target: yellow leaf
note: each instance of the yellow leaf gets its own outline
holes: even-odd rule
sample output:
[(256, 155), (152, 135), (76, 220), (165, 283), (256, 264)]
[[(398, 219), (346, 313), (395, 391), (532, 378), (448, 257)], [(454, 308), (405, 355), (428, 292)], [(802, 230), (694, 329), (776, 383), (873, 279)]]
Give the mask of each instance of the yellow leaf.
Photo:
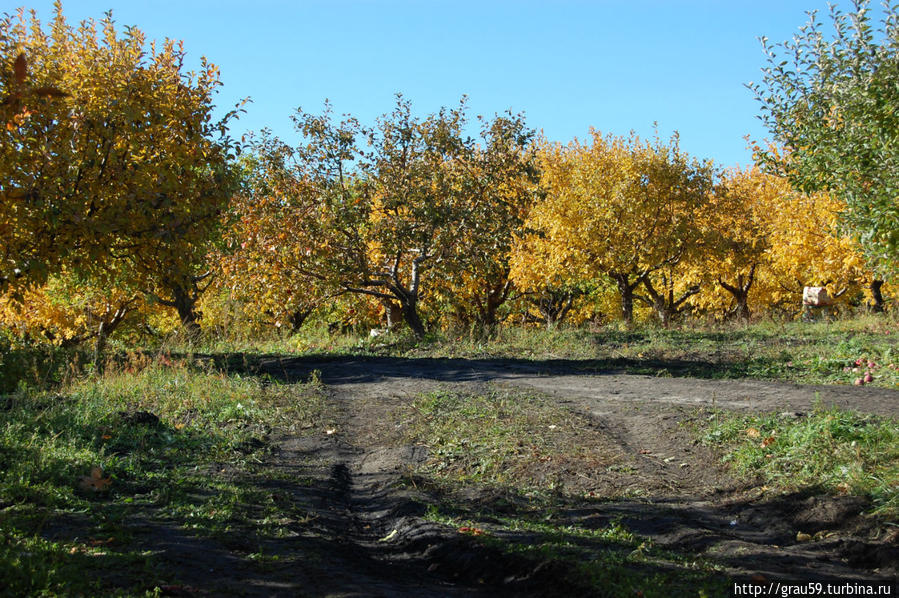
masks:
[(100, 492), (108, 489), (112, 482), (111, 477), (105, 477), (102, 468), (98, 467), (92, 467), (90, 476), (85, 476), (79, 479), (79, 488), (84, 491)]

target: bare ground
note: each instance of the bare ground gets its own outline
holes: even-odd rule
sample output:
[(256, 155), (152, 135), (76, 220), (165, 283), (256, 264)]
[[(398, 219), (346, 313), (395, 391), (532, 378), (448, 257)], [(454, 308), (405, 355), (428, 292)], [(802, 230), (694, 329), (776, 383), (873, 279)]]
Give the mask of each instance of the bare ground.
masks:
[[(281, 537), (220, 541), (198, 538), (178, 529), (147, 525), (145, 543), (166, 561), (169, 595), (448, 596), (580, 595), (582, 590), (560, 563), (521, 558), (425, 517), (426, 505), (442, 499), (439, 489), (416, 485), (413, 469), (428, 458), (428, 447), (397, 444), (396, 414), (416, 396), (439, 387), (478, 392), (488, 386), (524, 387), (548, 394), (588, 423), (583, 438), (588, 449), (596, 452), (596, 467), (584, 472), (563, 463), (547, 466), (570, 493), (591, 498), (565, 500), (554, 517), (587, 528), (601, 528), (616, 520), (657, 546), (713, 563), (726, 580), (895, 580), (899, 563), (899, 533), (894, 523), (863, 515), (870, 506), (864, 498), (811, 492), (783, 495), (734, 478), (708, 450), (683, 431), (683, 422), (697, 416), (697, 407), (802, 415), (818, 404), (899, 418), (899, 391), (871, 388), (808, 386), (741, 380), (706, 380), (628, 375), (584, 369), (576, 362), (528, 362), (511, 360), (343, 359), (324, 360), (271, 358), (260, 361), (254, 371), (287, 381), (304, 381), (316, 372), (326, 387), (337, 425), (305, 435), (277, 437), (268, 464), (275, 475), (257, 482), (275, 491), (279, 500), (307, 517), (290, 523), (291, 534)], [(503, 513), (524, 499), (476, 489), (453, 497), (463, 512)], [(246, 559), (251, 550), (270, 556), (263, 564)], [(522, 532), (508, 542), (528, 542), (528, 533)], [(808, 534), (813, 540), (797, 541), (797, 533)]]

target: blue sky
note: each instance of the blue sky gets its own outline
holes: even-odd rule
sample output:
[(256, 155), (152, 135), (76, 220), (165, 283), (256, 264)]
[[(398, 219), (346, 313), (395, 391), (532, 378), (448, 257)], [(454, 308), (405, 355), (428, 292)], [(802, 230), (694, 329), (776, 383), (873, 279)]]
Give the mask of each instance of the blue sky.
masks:
[[(457, 102), (464, 93), (469, 96), (470, 114), (490, 115), (509, 109), (526, 112), (528, 124), (557, 142), (585, 136), (591, 126), (605, 133), (652, 135), (654, 121), (663, 137), (679, 130), (682, 148), (698, 158), (710, 158), (725, 166), (752, 161), (744, 137), (765, 138), (755, 99), (743, 84), (758, 79), (765, 59), (757, 38), (763, 34), (775, 42), (789, 39), (807, 19), (806, 10), (828, 11), (824, 0), (674, 0), (560, 1), (325, 0), (285, 1), (263, 0), (64, 0), (64, 12), (72, 23), (88, 17), (100, 18), (110, 8), (118, 25), (136, 25), (152, 39), (180, 38), (193, 61), (204, 55), (221, 68), (223, 87), (216, 102), (223, 112), (248, 95), (253, 101), (232, 130), (235, 136), (267, 126), (283, 139), (296, 140), (289, 117), (296, 107), (318, 113), (327, 97), (337, 113), (351, 113), (367, 125), (393, 107), (395, 92), (402, 92), (421, 116)], [(51, 14), (52, 0), (33, 1), (29, 4), (45, 22)], [(11, 12), (23, 3), (0, 0), (0, 12)]]

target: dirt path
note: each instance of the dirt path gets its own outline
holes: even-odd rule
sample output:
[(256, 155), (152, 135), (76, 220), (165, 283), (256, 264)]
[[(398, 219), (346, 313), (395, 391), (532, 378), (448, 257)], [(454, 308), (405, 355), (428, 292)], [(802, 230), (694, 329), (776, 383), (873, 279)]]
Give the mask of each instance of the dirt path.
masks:
[(580, 399), (600, 410), (610, 402), (621, 402), (716, 408), (764, 412), (807, 412), (817, 404), (826, 408), (832, 406), (891, 417), (899, 417), (899, 390), (871, 387), (804, 385), (751, 380), (712, 380), (623, 374), (617, 371), (596, 371), (589, 362), (558, 360), (537, 362), (524, 360), (412, 359), (381, 358), (321, 360), (298, 358), (262, 360), (260, 367), (271, 375), (296, 379), (318, 370), (327, 384), (337, 386), (354, 383), (383, 383), (397, 385), (407, 384), (411, 381), (462, 382), (503, 382), (524, 385), (568, 399)]
[[(626, 375), (613, 372), (579, 371), (577, 362), (535, 363), (507, 361), (381, 359), (265, 359), (255, 371), (290, 382), (309, 380), (314, 371), (326, 387), (336, 426), (306, 436), (278, 437), (269, 467), (278, 475), (262, 483), (277, 490), (285, 502), (309, 514), (288, 537), (268, 539), (261, 550), (278, 557), (263, 570), (215, 558), (203, 564), (221, 571), (212, 585), (206, 575), (197, 577), (196, 587), (216, 595), (403, 596), (569, 596), (581, 593), (568, 582), (570, 571), (551, 562), (520, 558), (426, 518), (427, 506), (441, 499), (430, 489), (416, 487), (410, 471), (429, 457), (427, 448), (396, 443), (396, 413), (420, 394), (440, 387), (475, 392), (503, 386), (532, 389), (547, 394), (587, 422), (583, 439), (604, 465), (589, 471), (556, 470), (570, 495), (595, 496), (597, 500), (564, 500), (554, 517), (572, 525), (599, 529), (616, 521), (661, 548), (714, 563), (727, 580), (895, 580), (899, 558), (899, 537), (894, 526), (861, 515), (869, 505), (861, 498), (809, 494), (783, 495), (733, 479), (712, 454), (683, 432), (683, 423), (696, 415), (696, 407), (803, 414), (819, 403), (899, 418), (899, 391), (869, 388), (803, 386), (753, 381), (719, 381)], [(485, 490), (454, 497), (463, 512), (479, 512), (487, 520), (509, 508), (507, 499)], [(511, 544), (532, 542), (526, 531), (502, 537)], [(659, 570), (646, 564), (647, 580)]]

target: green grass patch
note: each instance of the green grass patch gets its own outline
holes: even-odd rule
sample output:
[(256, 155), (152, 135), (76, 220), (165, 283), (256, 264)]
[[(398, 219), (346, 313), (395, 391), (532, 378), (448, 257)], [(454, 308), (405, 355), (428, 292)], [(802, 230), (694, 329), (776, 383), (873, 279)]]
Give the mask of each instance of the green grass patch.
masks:
[(357, 332), (331, 332), (323, 322), (314, 322), (294, 334), (284, 332), (231, 338), (210, 333), (189, 342), (176, 335), (150, 346), (151, 351), (225, 353), (255, 355), (386, 356), (409, 358), (508, 359), (538, 362), (569, 361), (586, 370), (617, 370), (637, 374), (725, 379), (746, 378), (792, 381), (809, 384), (850, 384), (870, 371), (873, 386), (896, 388), (899, 384), (899, 322), (896, 314), (846, 316), (838, 320), (810, 322), (764, 319), (751, 324), (706, 322), (692, 320), (667, 328), (646, 322), (628, 330), (615, 323), (604, 326), (543, 328), (537, 327), (505, 326), (488, 333), (483, 331), (459, 332), (435, 330), (422, 339), (416, 339), (404, 328), (376, 338)]
[(137, 519), (199, 537), (239, 537), (249, 551), (257, 550), (252, 537), (280, 537), (287, 522), (304, 518), (273, 491), (260, 487), (252, 475), (261, 469), (271, 432), (323, 428), (330, 420), (325, 408), (326, 398), (318, 384), (276, 384), (267, 380), (194, 367), (162, 356), (158, 360), (130, 362), (99, 377), (79, 379), (50, 392), (22, 389), (7, 397), (0, 411), (0, 585), (13, 595), (144, 595), (163, 582), (172, 583), (166, 571), (158, 569), (154, 555), (147, 552), (130, 522)]
[(428, 475), (455, 483), (512, 486), (542, 492), (564, 492), (564, 481), (555, 474), (562, 469), (583, 470), (604, 465), (603, 444), (600, 434), (591, 429), (587, 420), (539, 394), (497, 387), (480, 394), (461, 393), (444, 390), (428, 393), (417, 397), (403, 415), (403, 442), (410, 444), (427, 445), (430, 458), (421, 470)]
[[(663, 328), (647, 324), (630, 330), (609, 326), (596, 329), (566, 328), (552, 330), (509, 327), (500, 329), (491, 337), (466, 336), (442, 337), (407, 351), (406, 355), (460, 358), (505, 358), (535, 360), (575, 360), (592, 369), (616, 369), (635, 374), (686, 376), (705, 378), (749, 378), (793, 381), (803, 383), (850, 384), (870, 370), (874, 386), (891, 387), (899, 386), (899, 324), (892, 316), (858, 316), (831, 322), (777, 322), (770, 319), (749, 325), (688, 323), (681, 327)], [(869, 362), (876, 364), (873, 368), (866, 367)]]
[(767, 483), (786, 490), (794, 490), (810, 487), (823, 488), (831, 492), (870, 496), (876, 511), (886, 516), (899, 515), (899, 427), (896, 420), (835, 409), (815, 411), (799, 418), (774, 414), (745, 416), (734, 414), (714, 414), (709, 427), (702, 433), (702, 441), (723, 451), (723, 459), (743, 475), (760, 477)]

